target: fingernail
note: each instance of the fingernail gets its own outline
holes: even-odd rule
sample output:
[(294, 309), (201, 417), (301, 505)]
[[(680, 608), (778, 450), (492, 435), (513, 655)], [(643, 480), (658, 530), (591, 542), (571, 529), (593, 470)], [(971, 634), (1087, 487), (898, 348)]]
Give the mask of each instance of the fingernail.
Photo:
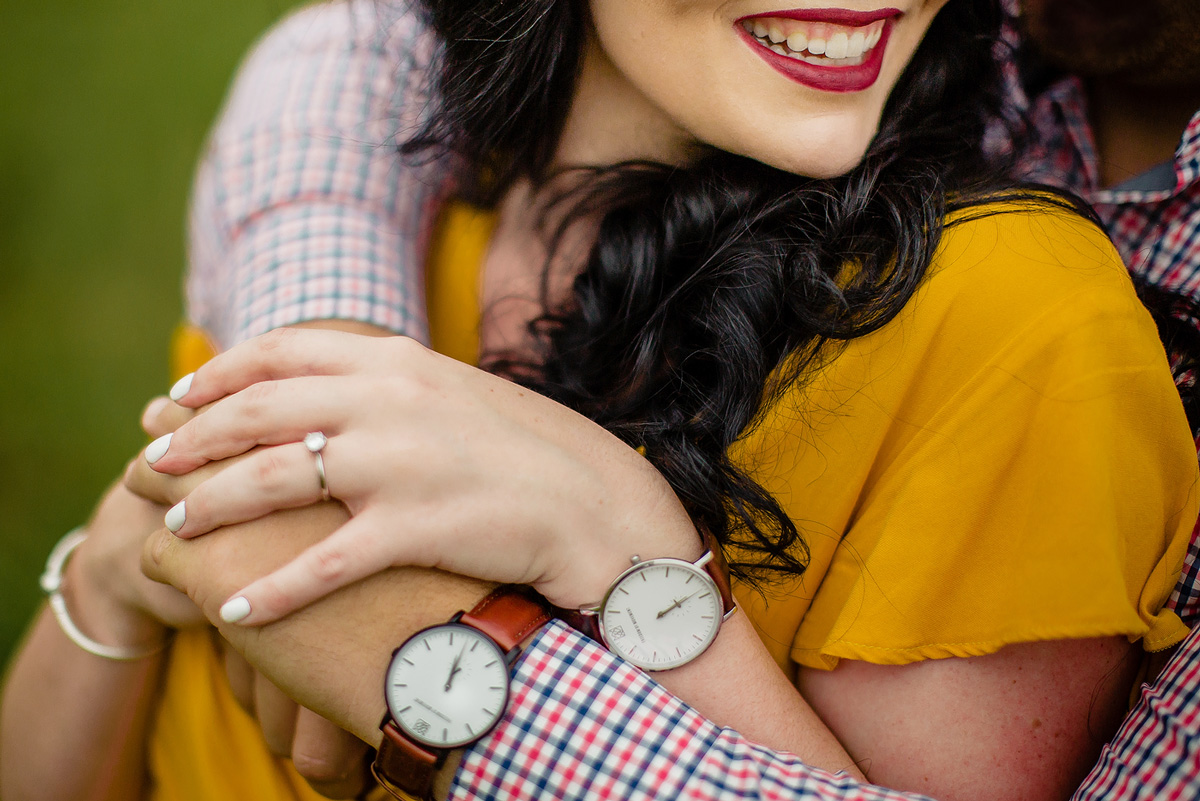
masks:
[(153, 465), (168, 452), (173, 434), (169, 433), (156, 439), (146, 448), (145, 457), (148, 463)]
[(170, 400), (178, 402), (184, 398), (190, 391), (194, 376), (194, 372), (186, 375), (180, 379), (174, 384), (169, 393)]
[(221, 619), (228, 623), (236, 623), (242, 620), (248, 616), (251, 610), (250, 604), (248, 600), (240, 595), (224, 603), (219, 612)]
[(165, 526), (173, 533), (178, 532), (183, 526), (186, 521), (185, 501), (181, 501), (169, 509), (164, 518)]

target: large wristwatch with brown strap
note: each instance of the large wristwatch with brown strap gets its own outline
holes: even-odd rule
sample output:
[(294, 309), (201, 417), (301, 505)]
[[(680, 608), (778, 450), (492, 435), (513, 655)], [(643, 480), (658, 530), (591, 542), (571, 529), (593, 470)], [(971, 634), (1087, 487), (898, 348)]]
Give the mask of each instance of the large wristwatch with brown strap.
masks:
[(457, 613), (448, 623), (418, 631), (395, 651), (386, 674), (384, 693), (388, 711), (381, 725), (383, 740), (371, 768), (379, 783), (397, 797), (432, 798), (434, 779), (450, 750), (469, 745), (486, 735), (500, 720), (508, 703), (509, 668), (519, 651), (518, 644), (551, 618), (549, 607), (541, 596), (525, 586), (506, 585), (497, 588), (470, 611)]

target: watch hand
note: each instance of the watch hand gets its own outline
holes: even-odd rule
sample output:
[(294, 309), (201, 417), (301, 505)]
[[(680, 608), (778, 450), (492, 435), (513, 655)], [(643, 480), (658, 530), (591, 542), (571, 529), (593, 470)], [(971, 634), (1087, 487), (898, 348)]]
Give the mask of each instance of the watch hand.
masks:
[(695, 592), (681, 599), (675, 601), (674, 603), (664, 610), (658, 613), (656, 619), (660, 619), (673, 610), (678, 608), (697, 593)]
[(465, 652), (465, 645), (464, 648), (455, 658), (453, 663), (446, 683), (444, 687), (444, 691), (449, 692), (451, 688), (453, 680), (456, 674), (462, 670), (459, 666), (462, 657)]

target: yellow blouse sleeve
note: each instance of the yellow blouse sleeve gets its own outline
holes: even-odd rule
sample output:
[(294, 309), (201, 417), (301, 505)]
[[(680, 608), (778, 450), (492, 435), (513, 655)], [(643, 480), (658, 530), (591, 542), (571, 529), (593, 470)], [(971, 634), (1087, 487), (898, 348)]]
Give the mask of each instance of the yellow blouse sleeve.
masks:
[(760, 629), (778, 641), (787, 635), (789, 607), (805, 606), (794, 618), (789, 657), (800, 664), (830, 669), (843, 657), (885, 664), (992, 653), (1010, 642), (1122, 634), (1154, 651), (1176, 643), (1187, 631), (1174, 614), (1161, 609), (1177, 579), (1197, 508), (1195, 451), (1157, 334), (1110, 245), (1090, 224), (1059, 214), (1012, 211), (948, 231), (927, 283), (895, 324), (850, 346), (817, 381), (785, 401), (792, 413), (769, 414), (760, 443), (806, 431), (792, 458), (774, 458), (772, 481), (812, 546), (813, 573), (793, 587), (792, 599), (775, 600), (759, 610)]

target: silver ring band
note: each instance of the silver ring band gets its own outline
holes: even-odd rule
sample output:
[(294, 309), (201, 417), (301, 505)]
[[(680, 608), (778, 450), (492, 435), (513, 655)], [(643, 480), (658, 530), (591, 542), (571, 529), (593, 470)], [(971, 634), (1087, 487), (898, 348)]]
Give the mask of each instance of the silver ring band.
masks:
[(322, 451), (328, 443), (327, 437), (319, 430), (306, 435), (303, 441), (304, 446), (312, 453), (315, 458), (316, 469), (323, 501), (328, 501), (332, 498), (328, 485)]

